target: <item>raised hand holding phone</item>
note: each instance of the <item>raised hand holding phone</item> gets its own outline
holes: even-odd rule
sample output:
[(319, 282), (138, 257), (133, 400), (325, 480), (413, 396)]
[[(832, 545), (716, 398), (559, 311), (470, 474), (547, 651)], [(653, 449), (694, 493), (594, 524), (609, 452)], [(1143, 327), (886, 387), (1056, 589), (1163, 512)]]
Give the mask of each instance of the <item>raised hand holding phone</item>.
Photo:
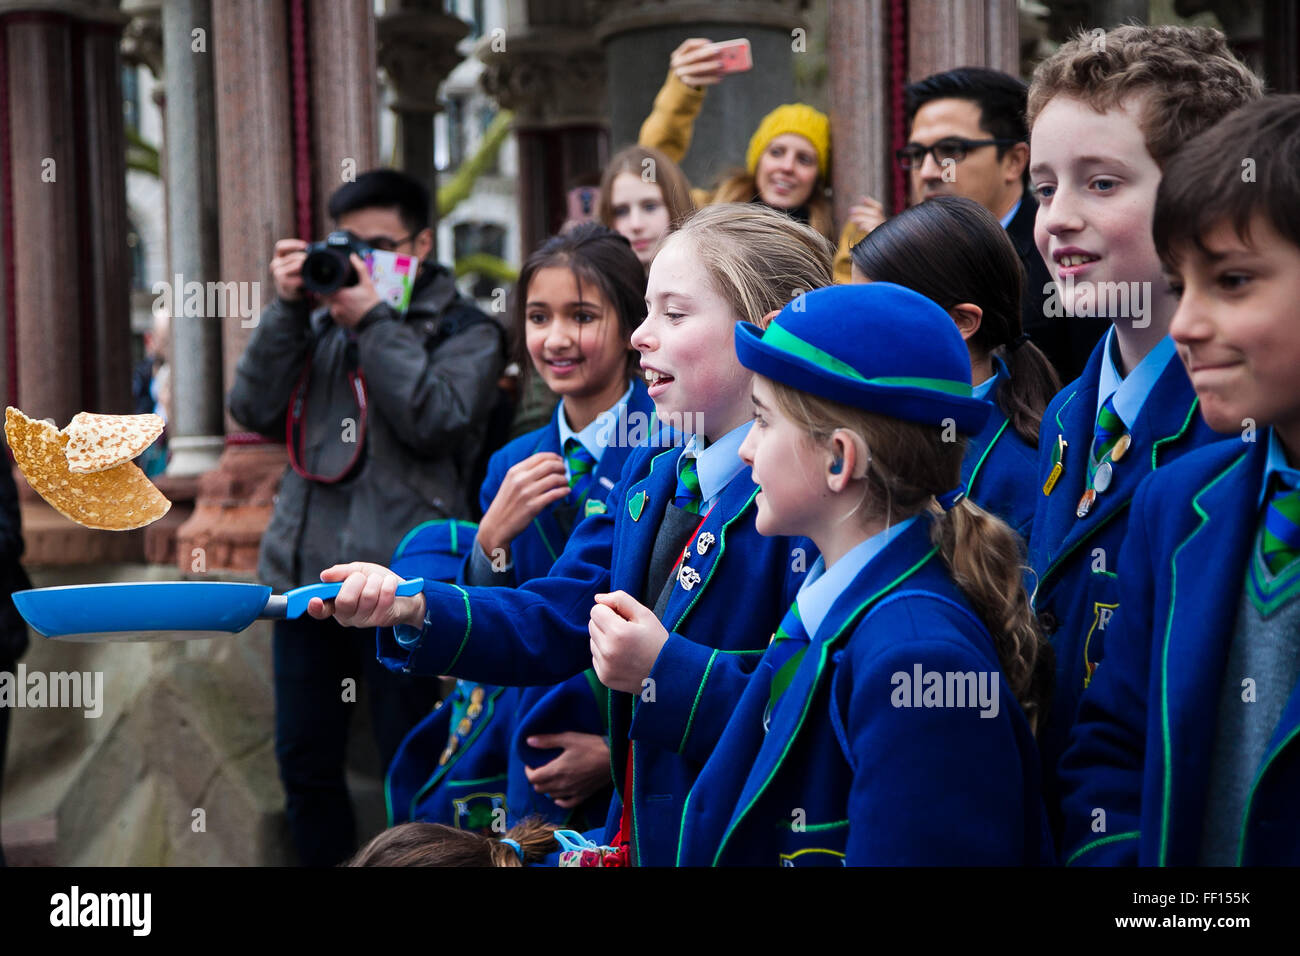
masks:
[(711, 46), (720, 64), (719, 72), (724, 75), (733, 73), (749, 71), (752, 67), (752, 55), (750, 41), (744, 37), (732, 40), (724, 41)]

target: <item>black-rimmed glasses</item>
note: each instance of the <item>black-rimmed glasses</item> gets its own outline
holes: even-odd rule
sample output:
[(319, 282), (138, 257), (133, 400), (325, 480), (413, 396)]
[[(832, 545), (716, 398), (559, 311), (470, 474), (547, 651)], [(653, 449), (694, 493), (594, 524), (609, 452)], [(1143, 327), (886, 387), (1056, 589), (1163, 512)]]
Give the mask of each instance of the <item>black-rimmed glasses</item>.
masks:
[(976, 140), (955, 137), (945, 137), (928, 146), (915, 143), (910, 143), (896, 151), (896, 159), (900, 169), (909, 170), (922, 166), (928, 153), (932, 153), (937, 163), (941, 165), (948, 160), (955, 162), (962, 162), (970, 149), (993, 145), (1001, 146), (1014, 144), (1023, 140), (999, 138)]

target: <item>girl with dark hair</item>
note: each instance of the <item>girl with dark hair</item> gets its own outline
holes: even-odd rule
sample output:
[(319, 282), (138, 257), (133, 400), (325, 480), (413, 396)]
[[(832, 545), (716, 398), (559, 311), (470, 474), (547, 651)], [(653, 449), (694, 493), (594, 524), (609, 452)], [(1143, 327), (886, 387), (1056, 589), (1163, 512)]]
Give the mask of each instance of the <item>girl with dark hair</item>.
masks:
[(969, 352), (975, 397), (994, 402), (997, 412), (969, 442), (961, 471), (970, 498), (1008, 523), (1027, 540), (1035, 510), (1038, 434), (1044, 409), (1061, 386), (1046, 356), (1022, 332), (1021, 303), (1023, 268), (1006, 232), (983, 206), (968, 198), (947, 196), (928, 200), (882, 223), (852, 249), (854, 282), (883, 281), (905, 286), (933, 300), (949, 313), (962, 335)]
[[(602, 511), (631, 448), (616, 441), (632, 427), (646, 429), (654, 409), (635, 364), (629, 338), (646, 314), (644, 269), (624, 237), (598, 224), (587, 222), (548, 240), (525, 261), (512, 305), (513, 347), (519, 365), (540, 376), (561, 399), (547, 425), (513, 440), (492, 456), (479, 497), (484, 514), (460, 577), (461, 584), (510, 587), (548, 573), (575, 524), (587, 515)], [(604, 820), (610, 789), (604, 691), (589, 671), (551, 687), (509, 688), (466, 680), (405, 739), (394, 760), (388, 778), (389, 824), (414, 819), (478, 830), (533, 814), (547, 821), (590, 829)]]
[(678, 226), (695, 211), (688, 181), (676, 163), (657, 149), (634, 145), (621, 150), (608, 163), (601, 179), (598, 209), (598, 217), (602, 223), (627, 238), (638, 258), (647, 270), (663, 237)]

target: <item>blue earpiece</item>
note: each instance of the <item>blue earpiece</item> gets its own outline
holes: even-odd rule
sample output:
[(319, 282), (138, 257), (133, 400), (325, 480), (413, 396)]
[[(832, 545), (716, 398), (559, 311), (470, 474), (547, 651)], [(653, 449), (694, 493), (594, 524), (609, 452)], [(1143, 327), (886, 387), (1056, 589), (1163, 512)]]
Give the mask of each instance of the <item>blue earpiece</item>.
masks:
[(837, 474), (841, 473), (843, 466), (843, 458), (835, 458), (829, 469), (831, 474)]

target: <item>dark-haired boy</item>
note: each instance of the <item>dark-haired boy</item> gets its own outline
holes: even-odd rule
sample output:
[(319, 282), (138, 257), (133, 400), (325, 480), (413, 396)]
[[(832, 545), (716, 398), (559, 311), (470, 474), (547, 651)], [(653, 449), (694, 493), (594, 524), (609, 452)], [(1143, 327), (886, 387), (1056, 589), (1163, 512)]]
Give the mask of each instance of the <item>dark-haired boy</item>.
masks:
[(1261, 82), (1229, 52), (1222, 33), (1204, 28), (1124, 26), (1099, 36), (1082, 32), (1037, 67), (1029, 92), (1030, 174), (1039, 202), (1036, 230), (1037, 246), (1051, 269), (1065, 314), (1106, 316), (1112, 326), (1093, 351), (1083, 375), (1060, 391), (1043, 414), (1039, 444), (1038, 500), (1029, 541), (1034, 607), (1056, 653), (1056, 680), (1051, 711), (1039, 734), (1048, 806), (1058, 832), (1061, 824), (1056, 770), (1082, 695), (1103, 655), (1125, 568), (1119, 554), (1138, 481), (1153, 470), (1217, 438), (1196, 412), (1196, 398), (1167, 333), (1177, 303), (1165, 284), (1151, 235), (1151, 215), (1164, 164), (1184, 142), (1237, 107), (1261, 96)]
[(1083, 701), (1061, 774), (1065, 792), (1067, 863), (1160, 865), (1300, 865), (1300, 490), (1300, 326), (1296, 325), (1300, 290), (1300, 95), (1270, 97), (1242, 108), (1186, 145), (1167, 166), (1153, 217), (1156, 247), (1180, 299), (1170, 330), (1208, 423), (1219, 433), (1236, 436), (1196, 451), (1141, 482), (1122, 555), (1121, 606), (1108, 633), (1106, 658)]
[[(283, 442), (287, 416), (293, 415), (299, 440), (294, 468), (286, 470), (260, 551), (259, 578), (279, 592), (318, 581), (317, 572), (344, 554), (365, 554), (368, 560), (387, 561), (403, 535), (422, 520), (470, 517), (472, 474), (486, 431), (505, 354), (501, 327), (458, 293), (451, 271), (429, 259), (433, 246), (427, 189), (404, 173), (383, 169), (366, 172), (332, 194), (328, 209), (337, 229), (348, 230), (374, 249), (416, 256), (420, 263), (408, 309), (400, 314), (380, 298), (361, 259), (352, 257), (359, 281), (324, 297), (314, 313), (303, 291), (301, 271), (307, 243), (298, 238), (277, 241), (270, 269), (278, 297), (264, 310), (240, 363), (228, 398), (231, 414), (247, 428)], [(276, 748), (293, 842), (304, 865), (334, 865), (356, 849), (355, 824), (345, 779), (347, 729), (353, 705), (343, 698), (344, 680), (369, 681), (371, 714), (385, 767), (406, 732), (431, 709), (437, 691), (434, 681), (393, 674), (376, 662), (373, 633), (340, 628), (334, 621), (276, 621), (273, 652), (276, 706)]]

